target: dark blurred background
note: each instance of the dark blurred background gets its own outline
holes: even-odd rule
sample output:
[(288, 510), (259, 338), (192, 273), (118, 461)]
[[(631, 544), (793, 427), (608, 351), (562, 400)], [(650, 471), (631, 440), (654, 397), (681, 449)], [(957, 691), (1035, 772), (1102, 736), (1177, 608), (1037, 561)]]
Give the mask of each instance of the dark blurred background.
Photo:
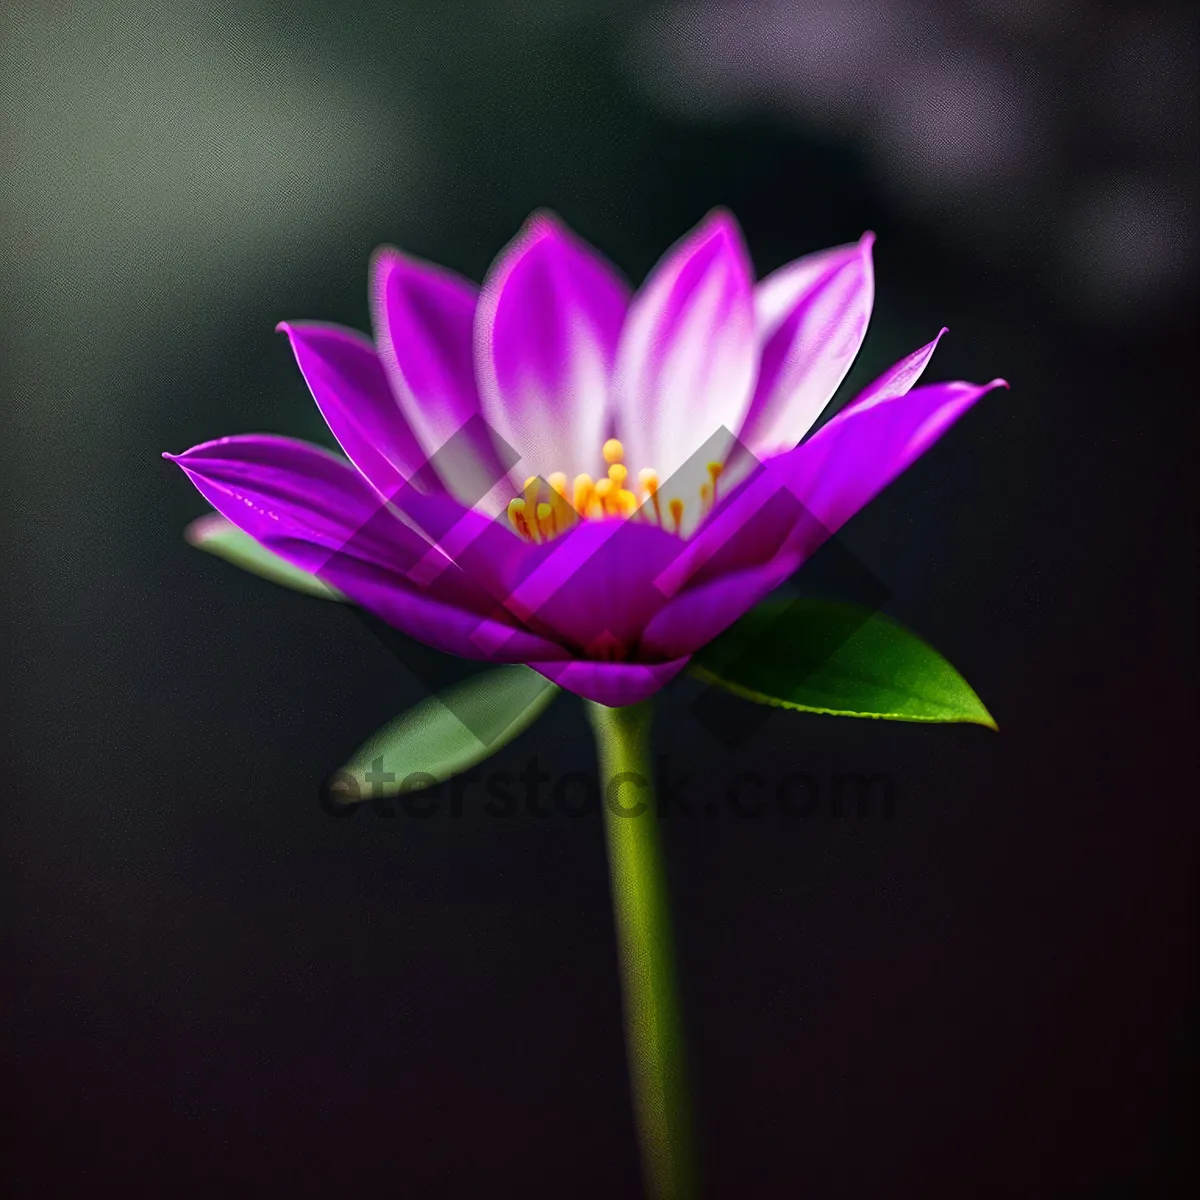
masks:
[[(328, 817), (319, 785), (374, 728), (427, 693), (425, 678), (350, 612), (274, 588), (186, 547), (180, 531), (204, 504), (160, 453), (228, 433), (264, 430), (327, 438), (275, 322), (311, 316), (367, 327), (367, 256), (388, 241), (478, 278), (531, 209), (549, 205), (639, 281), (661, 252), (716, 203), (736, 211), (761, 274), (804, 252), (878, 231), (876, 313), (852, 386), (950, 325), (929, 378), (1010, 379), (845, 530), (841, 543), (889, 592), (887, 610), (929, 639), (970, 678), (1002, 728), (926, 727), (777, 714), (730, 750), (695, 716), (696, 684), (672, 686), (659, 706), (657, 741), (701, 810), (739, 770), (888, 773), (896, 782), (895, 815), (680, 819), (665, 824), (705, 1171), (712, 1197), (1162, 1196), (1191, 1194), (1195, 1079), (1195, 353), (1197, 134), (1195, 19), (1188, 6), (1047, 0), (745, 0), (742, 4), (430, 3), (10, 3), (0, 16), (2, 331), (6, 725), (3, 1189), (8, 1196), (319, 1195), (606, 1197), (639, 1195), (601, 823), (555, 816)], [(593, 751), (578, 701), (566, 696), (492, 764), (515, 773), (535, 754), (549, 774), (590, 768)]]

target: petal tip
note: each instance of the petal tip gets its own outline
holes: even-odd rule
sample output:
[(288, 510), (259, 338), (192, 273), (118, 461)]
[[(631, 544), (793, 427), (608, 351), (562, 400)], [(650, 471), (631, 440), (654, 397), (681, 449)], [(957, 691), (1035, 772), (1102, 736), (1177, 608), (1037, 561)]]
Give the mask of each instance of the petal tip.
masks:
[(725, 206), (717, 206), (710, 210), (699, 226), (703, 240), (720, 239), (740, 246), (743, 240), (740, 226), (733, 212)]
[(368, 262), (370, 270), (373, 274), (375, 270), (398, 261), (403, 261), (404, 257), (403, 252), (389, 242), (378, 246), (371, 252)]
[(413, 264), (411, 257), (392, 244), (382, 244), (373, 250), (368, 261), (368, 289), (371, 299), (383, 299), (389, 282), (395, 275), (412, 270)]
[(533, 211), (526, 220), (517, 237), (517, 243), (527, 249), (545, 240), (563, 240), (568, 236), (565, 224), (554, 212), (547, 208), (538, 208)]

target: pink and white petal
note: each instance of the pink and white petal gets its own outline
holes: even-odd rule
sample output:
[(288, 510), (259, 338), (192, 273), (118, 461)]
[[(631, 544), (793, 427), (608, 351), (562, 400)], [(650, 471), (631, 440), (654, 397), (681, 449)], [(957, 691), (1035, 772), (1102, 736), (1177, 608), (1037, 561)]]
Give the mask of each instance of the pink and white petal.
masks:
[[(507, 475), (507, 466), (482, 418), (474, 372), (473, 335), (478, 288), (465, 278), (389, 247), (378, 249), (371, 263), (372, 318), (380, 357), (394, 393), (426, 458), (451, 492), (469, 506), (479, 504)], [(506, 486), (492, 507), (502, 507), (511, 496)]]
[(484, 284), (476, 314), (476, 362), (484, 419), (522, 458), (510, 475), (518, 488), (527, 476), (547, 477), (554, 472), (595, 474), (602, 464), (601, 451), (608, 424), (608, 400), (612, 367), (628, 304), (628, 289), (608, 262), (547, 213), (537, 212), (499, 257)]
[(649, 664), (635, 663), (610, 663), (581, 660), (554, 662), (529, 661), (529, 666), (557, 685), (584, 698), (609, 707), (621, 707), (640, 702), (657, 692), (686, 667), (689, 658), (682, 657), (673, 661)]
[(389, 497), (421, 469), (426, 456), (395, 401), (386, 373), (370, 340), (353, 330), (332, 324), (306, 322), (281, 322), (276, 328), (287, 334), (301, 372), (329, 428), (349, 458), (382, 497)]
[(778, 270), (759, 283), (755, 292), (755, 310), (761, 357), (755, 392), (739, 434), (740, 442), (758, 459), (793, 448), (808, 432), (835, 393), (862, 345), (873, 307), (874, 283), (871, 249), (875, 235), (868, 233), (858, 243), (801, 259)]
[[(690, 460), (707, 443), (706, 457), (720, 458), (742, 423), (752, 394), (757, 366), (751, 266), (736, 223), (730, 214), (718, 209), (666, 254), (633, 301), (621, 338), (614, 378), (619, 436), (625, 441), (630, 472), (653, 467), (664, 482), (664, 499), (672, 494), (671, 481)], [(691, 482), (675, 481), (693, 512), (698, 507)]]
[[(735, 484), (703, 525), (704, 538), (694, 538), (673, 569), (676, 579), (688, 578), (694, 584), (765, 561), (780, 546), (793, 526), (808, 514), (789, 488), (782, 485), (779, 474), (765, 471), (772, 457), (761, 463), (747, 454), (746, 461), (752, 468), (747, 478)], [(893, 365), (861, 393), (844, 411), (894, 399), (910, 390), (924, 370), (945, 331), (944, 327), (932, 341)]]

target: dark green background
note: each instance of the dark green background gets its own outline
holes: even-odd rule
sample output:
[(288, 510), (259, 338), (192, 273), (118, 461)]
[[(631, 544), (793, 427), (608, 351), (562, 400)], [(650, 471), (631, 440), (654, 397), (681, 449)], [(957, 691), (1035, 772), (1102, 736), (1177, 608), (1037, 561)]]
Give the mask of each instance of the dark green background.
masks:
[[(10, 5), (4, 19), (3, 317), (7, 764), (3, 819), (7, 930), (3, 964), (7, 1195), (637, 1196), (601, 826), (596, 819), (451, 817), (332, 820), (318, 804), (320, 782), (377, 726), (427, 693), (428, 660), (397, 653), (351, 613), (275, 589), (185, 547), (180, 531), (204, 504), (160, 452), (247, 430), (326, 437), (275, 322), (308, 316), (367, 326), (366, 262), (387, 241), (479, 278), (531, 209), (549, 205), (639, 281), (666, 247), (718, 202), (736, 211), (759, 270), (876, 229), (877, 313), (852, 381), (860, 383), (949, 324), (930, 378), (1009, 379), (849, 527), (841, 542), (891, 594), (886, 610), (923, 634), (969, 677), (1002, 729), (904, 726), (778, 714), (731, 752), (695, 718), (696, 684), (664, 692), (656, 735), (676, 774), (693, 773), (693, 803), (722, 809), (666, 825), (705, 1168), (713, 1197), (1163, 1196), (1182, 1183), (1193, 1085), (1194, 710), (1194, 285), (1184, 244), (1168, 289), (1096, 288), (1094, 265), (1110, 253), (1062, 200), (1091, 175), (1186, 159), (1195, 130), (1183, 108), (1165, 144), (1137, 131), (1107, 140), (1099, 33), (979, 24), (925, 4), (894, 53), (919, 57), (944, 22), (1089, 123), (1059, 126), (1063, 152), (988, 190), (901, 189), (880, 165), (872, 126), (819, 128), (762, 97), (691, 117), (648, 84), (638, 48), (661, 23), (645, 8), (527, 2), (495, 5)], [(722, 801), (727, 780), (742, 770), (889, 773), (898, 787), (895, 816), (735, 819)], [(567, 696), (493, 764), (515, 773), (535, 754), (553, 775), (591, 768), (593, 752), (577, 700)], [(840, 9), (780, 8), (790, 38)], [(1074, 94), (1091, 53), (1096, 96)]]

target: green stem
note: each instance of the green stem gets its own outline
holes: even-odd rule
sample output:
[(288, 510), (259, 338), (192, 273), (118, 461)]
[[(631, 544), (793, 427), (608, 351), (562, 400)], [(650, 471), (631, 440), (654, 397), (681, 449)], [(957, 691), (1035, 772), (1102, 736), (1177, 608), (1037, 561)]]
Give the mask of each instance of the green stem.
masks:
[(649, 731), (652, 711), (649, 700), (626, 708), (611, 708), (588, 702), (588, 714), (596, 736), (602, 783), (602, 797), (623, 994), (626, 1040), (633, 1101), (647, 1191), (652, 1200), (690, 1200), (696, 1193), (681, 1024), (679, 1017), (669, 913), (652, 786)]

